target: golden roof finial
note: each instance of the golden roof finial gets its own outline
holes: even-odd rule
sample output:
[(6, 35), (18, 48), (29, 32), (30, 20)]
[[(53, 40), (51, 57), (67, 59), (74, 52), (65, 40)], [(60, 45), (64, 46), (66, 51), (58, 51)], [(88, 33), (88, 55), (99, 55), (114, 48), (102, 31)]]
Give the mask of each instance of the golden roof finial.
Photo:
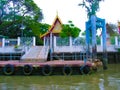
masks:
[(56, 10), (56, 15), (58, 18), (58, 10)]

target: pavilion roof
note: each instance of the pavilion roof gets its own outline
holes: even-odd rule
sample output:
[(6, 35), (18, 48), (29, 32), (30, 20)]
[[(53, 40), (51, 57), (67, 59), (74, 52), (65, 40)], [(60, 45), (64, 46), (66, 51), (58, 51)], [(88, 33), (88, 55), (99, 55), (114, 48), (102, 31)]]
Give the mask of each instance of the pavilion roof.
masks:
[(57, 14), (53, 22), (53, 23), (47, 32), (41, 35), (40, 34), (40, 38), (42, 38), (50, 34), (51, 32), (55, 34), (59, 34), (61, 32), (62, 28), (62, 23), (58, 15)]

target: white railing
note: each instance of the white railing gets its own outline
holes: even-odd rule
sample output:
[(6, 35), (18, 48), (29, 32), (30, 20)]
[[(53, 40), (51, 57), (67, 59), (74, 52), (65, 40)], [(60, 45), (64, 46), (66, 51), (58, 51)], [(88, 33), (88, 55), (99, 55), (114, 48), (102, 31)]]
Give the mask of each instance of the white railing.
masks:
[[(21, 38), (19, 37), (16, 39), (8, 39), (2, 38), (0, 41), (0, 46), (3, 47), (8, 46), (21, 45)], [(31, 41), (33, 47), (34, 46), (36, 45), (36, 40), (34, 36), (32, 39), (32, 43)]]
[[(57, 53), (64, 52), (68, 53), (77, 52), (86, 52), (86, 47), (81, 45), (79, 46), (70, 46), (72, 47), (68, 46), (58, 46), (54, 47), (54, 52)], [(116, 50), (115, 45), (108, 45), (107, 48), (107, 52), (117, 52), (117, 48)], [(97, 52), (103, 52), (103, 46), (99, 45), (97, 45)], [(92, 51), (92, 46), (90, 46), (90, 50)]]
[(58, 53), (61, 52), (78, 52), (85, 51), (85, 47), (81, 45), (79, 46), (58, 46), (54, 47), (54, 52)]

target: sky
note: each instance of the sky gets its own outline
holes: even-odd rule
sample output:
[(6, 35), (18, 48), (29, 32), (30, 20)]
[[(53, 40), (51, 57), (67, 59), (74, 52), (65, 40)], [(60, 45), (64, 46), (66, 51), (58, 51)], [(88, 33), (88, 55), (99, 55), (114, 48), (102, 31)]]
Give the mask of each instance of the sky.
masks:
[[(87, 18), (87, 12), (85, 10), (87, 9), (80, 7), (82, 6), (78, 6), (78, 4), (82, 2), (82, 0), (34, 0), (35, 2), (42, 11), (44, 16), (44, 18), (42, 22), (45, 23), (50, 24), (50, 26), (53, 22), (57, 14), (58, 14), (58, 15), (62, 22), (64, 24), (68, 23), (69, 20), (71, 20), (75, 26), (79, 27), (81, 30), (85, 30), (85, 23), (88, 19)], [(107, 23), (110, 23), (117, 24), (118, 21), (120, 21), (120, 11), (119, 13), (120, 5), (119, 0), (105, 0), (101, 2), (100, 3), (100, 9), (97, 13), (97, 15), (100, 19), (101, 18), (105, 19)]]

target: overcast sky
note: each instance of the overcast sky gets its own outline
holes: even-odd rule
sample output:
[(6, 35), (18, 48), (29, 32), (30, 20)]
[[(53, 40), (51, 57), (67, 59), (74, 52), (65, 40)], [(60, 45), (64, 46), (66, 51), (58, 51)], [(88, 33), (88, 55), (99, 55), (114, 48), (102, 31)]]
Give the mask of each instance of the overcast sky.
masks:
[[(85, 28), (85, 22), (87, 19), (87, 14), (85, 10), (85, 8), (83, 8), (80, 6), (77, 5), (83, 1), (81, 0), (34, 0), (37, 5), (42, 9), (44, 16), (43, 22), (46, 23), (50, 24), (50, 25), (52, 24), (57, 13), (58, 11), (58, 16), (59, 16), (63, 24), (66, 24), (69, 20), (73, 21), (73, 24), (78, 27), (82, 29), (83, 31)], [(120, 5), (119, 0), (104, 0), (104, 2), (100, 2), (100, 9), (98, 13), (97, 11), (97, 16), (101, 18), (106, 19), (106, 22), (111, 23), (117, 24), (118, 20), (120, 20)]]

